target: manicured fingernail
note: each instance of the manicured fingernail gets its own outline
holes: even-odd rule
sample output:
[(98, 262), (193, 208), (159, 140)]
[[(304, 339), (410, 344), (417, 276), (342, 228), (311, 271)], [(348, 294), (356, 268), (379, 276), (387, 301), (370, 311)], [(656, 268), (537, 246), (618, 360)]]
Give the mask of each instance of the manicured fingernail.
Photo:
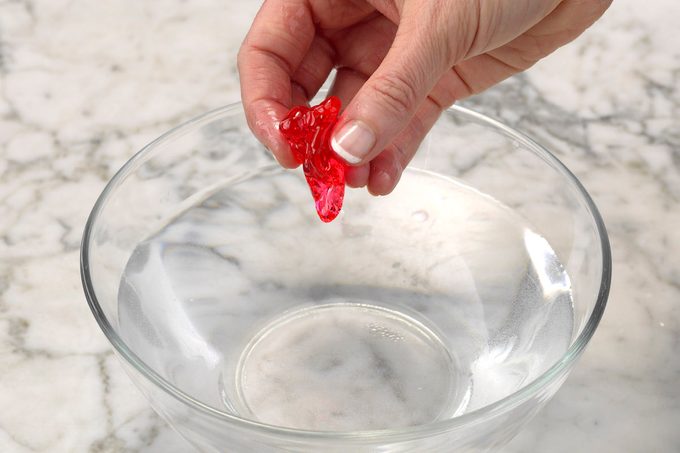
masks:
[(338, 155), (347, 162), (351, 164), (358, 164), (370, 152), (374, 145), (376, 140), (374, 132), (365, 124), (359, 121), (351, 121), (340, 128), (333, 136), (331, 140), (331, 146)]

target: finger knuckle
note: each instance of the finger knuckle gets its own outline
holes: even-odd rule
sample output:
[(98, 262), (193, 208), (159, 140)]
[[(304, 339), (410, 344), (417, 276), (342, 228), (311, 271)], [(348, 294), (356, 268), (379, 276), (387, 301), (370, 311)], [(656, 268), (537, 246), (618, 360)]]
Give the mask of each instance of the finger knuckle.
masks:
[(382, 104), (393, 113), (400, 114), (414, 110), (417, 105), (417, 92), (412, 83), (405, 77), (397, 73), (392, 73), (379, 76), (375, 79), (373, 87)]
[(407, 149), (403, 144), (399, 142), (395, 142), (392, 146), (393, 147), (392, 160), (392, 175), (395, 179), (403, 171), (405, 166), (410, 160), (413, 156), (413, 150)]

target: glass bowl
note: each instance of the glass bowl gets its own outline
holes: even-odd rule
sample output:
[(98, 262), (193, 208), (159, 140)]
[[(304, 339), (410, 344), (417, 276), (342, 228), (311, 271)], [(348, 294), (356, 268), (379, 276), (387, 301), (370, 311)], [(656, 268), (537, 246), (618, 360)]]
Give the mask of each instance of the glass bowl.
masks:
[(612, 261), (605, 228), (593, 202), (575, 176), (550, 153), (525, 135), (479, 113), (455, 105), (444, 113), (430, 133), (393, 194), (374, 198), (365, 191), (348, 189), (341, 216), (327, 225), (318, 219), (301, 170), (283, 170), (249, 132), (240, 103), (205, 114), (165, 134), (141, 150), (113, 177), (95, 204), (86, 226), (81, 251), (81, 274), (86, 297), (96, 319), (129, 374), (161, 416), (201, 452), (278, 451), (315, 452), (489, 451), (506, 444), (560, 387), (596, 329), (607, 301)]

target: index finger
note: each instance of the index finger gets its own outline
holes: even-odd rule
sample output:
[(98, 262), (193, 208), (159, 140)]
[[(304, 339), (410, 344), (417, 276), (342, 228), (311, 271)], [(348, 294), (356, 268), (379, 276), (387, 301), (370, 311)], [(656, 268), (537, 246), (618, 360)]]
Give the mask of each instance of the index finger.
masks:
[(260, 141), (271, 150), (283, 166), (292, 168), (298, 165), (292, 155), (288, 145), (279, 134), (277, 124), (286, 114), (292, 105), (292, 88), (291, 79), (310, 47), (315, 34), (315, 27), (306, 0), (267, 0), (260, 9), (239, 51), (238, 66), (241, 85), (241, 94), (247, 120), (250, 128)]

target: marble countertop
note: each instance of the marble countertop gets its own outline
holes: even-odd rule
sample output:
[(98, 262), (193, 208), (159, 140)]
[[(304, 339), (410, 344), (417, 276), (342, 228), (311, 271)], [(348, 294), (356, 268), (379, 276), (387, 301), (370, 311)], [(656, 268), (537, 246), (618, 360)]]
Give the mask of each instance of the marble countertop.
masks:
[[(78, 267), (80, 237), (89, 210), (108, 179), (136, 150), (163, 131), (202, 112), (239, 99), (234, 55), (259, 2), (203, 0), (114, 1), (54, 0), (2, 0), (0, 8), (0, 452), (185, 452), (190, 448), (156, 416), (122, 370), (89, 311), (81, 289)], [(674, 0), (651, 0), (641, 8), (636, 0), (617, 0), (602, 20), (580, 38), (523, 74), (470, 101), (475, 107), (508, 121), (553, 148), (590, 191), (605, 218), (613, 248), (614, 278), (607, 311), (596, 335), (565, 385), (539, 416), (503, 451), (512, 452), (603, 452), (680, 451), (680, 204), (680, 27), (680, 3)]]

